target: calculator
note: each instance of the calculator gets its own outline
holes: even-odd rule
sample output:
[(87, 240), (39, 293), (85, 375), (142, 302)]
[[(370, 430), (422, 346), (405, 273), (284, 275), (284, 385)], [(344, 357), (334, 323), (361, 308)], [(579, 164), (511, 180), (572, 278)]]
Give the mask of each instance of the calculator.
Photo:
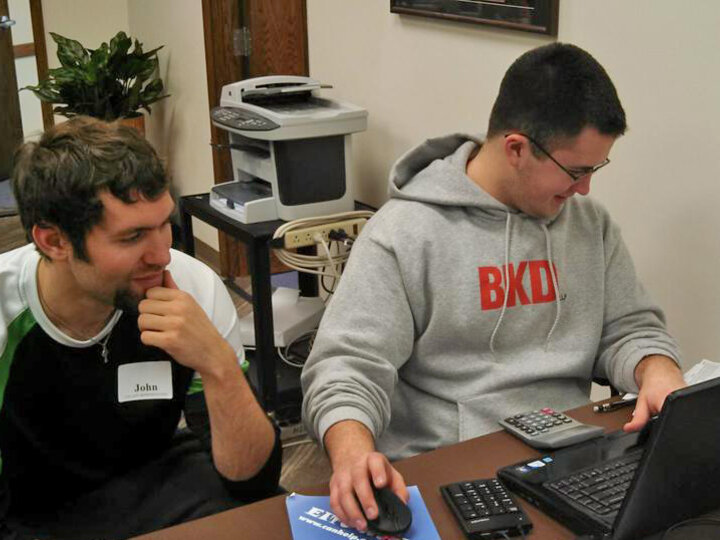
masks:
[(514, 415), (498, 422), (505, 430), (519, 438), (531, 446), (543, 449), (555, 449), (574, 444), (603, 435), (604, 431), (602, 427), (582, 423), (550, 408), (545, 408)]
[(466, 537), (472, 540), (499, 538), (505, 538), (512, 536), (525, 535), (532, 527), (530, 520), (505, 487), (497, 478), (454, 483), (440, 488), (441, 494), (457, 519)]

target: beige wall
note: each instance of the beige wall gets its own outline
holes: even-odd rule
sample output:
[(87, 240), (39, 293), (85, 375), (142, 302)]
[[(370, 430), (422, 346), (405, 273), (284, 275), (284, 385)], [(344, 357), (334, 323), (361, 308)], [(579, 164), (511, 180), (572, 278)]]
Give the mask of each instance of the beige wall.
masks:
[[(176, 192), (183, 195), (209, 191), (213, 184), (212, 155), (210, 145), (210, 127), (202, 16), (202, 6), (200, 0), (128, 0), (129, 27), (133, 36), (138, 38), (147, 50), (162, 45), (163, 49), (159, 53), (161, 76), (168, 92), (171, 96), (152, 107), (152, 114), (146, 118), (147, 135), (165, 161)], [(194, 235), (217, 249), (217, 231), (201, 222), (194, 220)]]
[[(621, 226), (643, 281), (667, 312), (670, 328), (682, 343), (686, 367), (705, 357), (720, 361), (720, 280), (716, 278), (720, 260), (720, 160), (714, 159), (720, 145), (720, 54), (720, 2), (703, 0), (683, 3), (653, 0), (560, 1), (559, 39), (586, 48), (602, 62), (614, 80), (628, 114), (630, 130), (613, 149), (611, 166), (596, 175), (592, 193), (607, 206)], [(336, 86), (325, 94), (359, 104), (369, 109), (369, 129), (355, 138), (356, 193), (366, 202), (378, 204), (385, 200), (386, 178), (393, 160), (412, 145), (427, 137), (453, 131), (483, 131), (501, 78), (508, 65), (523, 51), (552, 41), (546, 37), (473, 25), (391, 14), (387, 0), (308, 0), (310, 75)]]
[(78, 40), (88, 48), (95, 48), (103, 42), (107, 42), (119, 31), (129, 32), (128, 21), (128, 8), (126, 0), (43, 0), (42, 5), (47, 44), (49, 68), (59, 67), (59, 62), (56, 55), (57, 47), (49, 33), (53, 32), (69, 38)]

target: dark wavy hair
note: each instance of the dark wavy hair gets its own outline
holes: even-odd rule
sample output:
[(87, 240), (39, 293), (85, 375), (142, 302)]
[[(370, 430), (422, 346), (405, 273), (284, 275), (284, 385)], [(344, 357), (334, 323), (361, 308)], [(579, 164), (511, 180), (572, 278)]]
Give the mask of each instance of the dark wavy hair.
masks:
[(617, 137), (625, 133), (627, 127), (625, 114), (612, 81), (604, 69), (589, 53), (572, 44), (554, 43), (527, 52), (518, 58), (506, 72), (489, 120), (487, 138), (514, 132), (525, 133), (542, 145), (551, 148), (556, 143), (575, 137), (587, 126), (595, 127), (602, 134)]
[(33, 226), (44, 227), (55, 225), (68, 236), (77, 258), (88, 262), (85, 242), (88, 232), (102, 220), (104, 207), (98, 195), (105, 190), (129, 205), (141, 197), (154, 200), (168, 189), (168, 181), (163, 167), (154, 149), (136, 130), (117, 123), (109, 123), (85, 116), (77, 116), (46, 131), (38, 142), (26, 142), (15, 152), (12, 182), (21, 220), (29, 241), (32, 241)]

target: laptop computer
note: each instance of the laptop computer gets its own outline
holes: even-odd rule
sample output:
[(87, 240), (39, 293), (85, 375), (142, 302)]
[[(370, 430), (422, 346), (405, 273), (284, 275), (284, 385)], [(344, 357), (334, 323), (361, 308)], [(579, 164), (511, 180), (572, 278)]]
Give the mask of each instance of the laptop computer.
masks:
[(641, 538), (665, 529), (678, 522), (720, 508), (720, 379), (714, 379), (675, 391), (668, 396), (659, 416), (642, 432), (629, 434), (617, 432), (532, 460), (502, 468), (498, 473), (499, 478), (512, 490), (578, 534), (584, 534), (621, 540)]

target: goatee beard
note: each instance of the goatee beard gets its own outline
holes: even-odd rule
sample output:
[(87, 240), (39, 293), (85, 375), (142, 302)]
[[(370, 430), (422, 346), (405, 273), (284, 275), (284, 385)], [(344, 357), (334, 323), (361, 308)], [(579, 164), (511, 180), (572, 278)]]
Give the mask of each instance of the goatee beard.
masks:
[(118, 309), (131, 314), (139, 314), (139, 303), (143, 298), (139, 297), (131, 292), (129, 289), (121, 289), (116, 292), (113, 301), (113, 305)]

